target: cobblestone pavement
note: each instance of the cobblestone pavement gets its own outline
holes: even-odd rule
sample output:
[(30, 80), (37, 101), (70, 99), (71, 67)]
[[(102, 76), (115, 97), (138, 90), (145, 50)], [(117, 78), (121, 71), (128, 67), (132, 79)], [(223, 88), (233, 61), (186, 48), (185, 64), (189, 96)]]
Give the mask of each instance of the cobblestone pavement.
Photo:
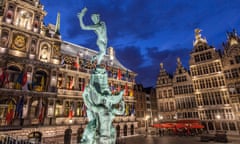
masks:
[[(208, 142), (202, 142), (200, 141), (200, 137), (196, 136), (195, 137), (187, 136), (181, 136), (183, 137), (177, 136), (149, 136), (145, 137), (144, 135), (140, 135), (132, 137), (124, 138), (123, 143), (126, 144), (224, 144), (222, 143), (212, 141)], [(240, 144), (240, 137), (234, 136), (235, 137), (229, 136), (228, 138), (229, 142), (226, 144)]]

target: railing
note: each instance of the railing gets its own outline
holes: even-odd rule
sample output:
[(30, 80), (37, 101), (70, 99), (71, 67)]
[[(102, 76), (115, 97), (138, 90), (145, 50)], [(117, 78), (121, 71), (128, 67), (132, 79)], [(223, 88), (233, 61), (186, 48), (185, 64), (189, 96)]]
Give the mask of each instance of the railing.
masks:
[[(28, 141), (30, 140), (18, 139), (18, 137), (15, 137), (7, 135), (0, 135), (0, 143), (3, 144), (34, 144), (31, 142)], [(34, 143), (37, 144), (39, 143)]]
[(73, 96), (78, 96), (78, 97), (82, 96), (83, 91), (73, 90), (59, 89), (57, 91), (58, 96), (64, 95)]

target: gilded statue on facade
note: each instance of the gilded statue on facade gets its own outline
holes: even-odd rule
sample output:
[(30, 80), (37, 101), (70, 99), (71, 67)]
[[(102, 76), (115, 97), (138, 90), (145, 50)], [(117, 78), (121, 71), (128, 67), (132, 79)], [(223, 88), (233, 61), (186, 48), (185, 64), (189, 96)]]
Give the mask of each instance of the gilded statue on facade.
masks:
[(97, 66), (92, 72), (90, 79), (89, 85), (86, 86), (82, 95), (85, 104), (87, 108), (87, 115), (89, 122), (85, 129), (81, 140), (81, 144), (115, 144), (116, 140), (116, 132), (115, 128), (112, 123), (115, 115), (123, 115), (125, 111), (125, 104), (123, 100), (123, 91), (119, 92), (117, 95), (113, 95), (109, 87), (108, 82), (108, 76), (105, 68), (102, 68), (100, 65), (102, 59), (106, 53), (107, 39), (106, 32), (106, 28), (104, 22), (99, 22), (99, 15), (97, 14), (92, 15), (92, 19), (95, 25), (91, 26), (84, 26), (82, 19), (87, 9), (85, 7), (78, 15), (79, 20), (81, 28), (85, 30), (94, 30), (98, 37), (97, 44), (99, 47), (100, 51), (95, 58), (96, 58), (97, 62)]

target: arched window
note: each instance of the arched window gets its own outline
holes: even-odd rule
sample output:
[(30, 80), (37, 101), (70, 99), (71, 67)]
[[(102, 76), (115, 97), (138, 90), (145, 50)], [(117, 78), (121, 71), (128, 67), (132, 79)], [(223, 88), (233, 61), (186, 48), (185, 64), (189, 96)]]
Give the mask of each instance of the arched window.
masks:
[(235, 123), (231, 122), (229, 124), (230, 130), (235, 131), (236, 131), (236, 127)]
[(228, 130), (228, 126), (226, 122), (222, 122), (222, 126), (223, 130)]
[(48, 76), (46, 72), (42, 70), (38, 70), (34, 75), (33, 80), (33, 85), (32, 83), (33, 87), (33, 90), (38, 91), (45, 91), (48, 86), (47, 83), (47, 78)]
[(77, 143), (80, 143), (81, 138), (82, 140), (82, 134), (83, 136), (84, 129), (82, 127), (78, 129), (77, 134)]
[(72, 130), (73, 129), (69, 128), (65, 130), (64, 139), (64, 144), (71, 144), (71, 140)]
[(117, 135), (117, 137), (120, 137), (120, 126), (118, 124), (116, 127)]
[(215, 125), (216, 130), (221, 130), (220, 123), (221, 122), (216, 122)]
[(124, 125), (124, 136), (127, 136), (127, 125)]
[(41, 143), (42, 135), (42, 133), (37, 131), (36, 131), (34, 132), (33, 132), (28, 135), (29, 139), (29, 142), (32, 143), (38, 144)]
[(7, 72), (5, 76), (6, 76), (5, 79), (5, 87), (8, 86), (6, 87), (12, 88), (16, 88), (16, 85), (18, 81), (20, 78), (21, 70), (18, 66), (12, 65), (10, 67), (9, 65)]
[(214, 130), (213, 123), (212, 122), (208, 122), (208, 126), (209, 130)]
[(134, 135), (134, 125), (132, 123), (131, 128), (131, 135)]
[(62, 116), (62, 113), (63, 105), (62, 101), (58, 100), (56, 102), (55, 115), (56, 117), (61, 116)]
[(16, 103), (14, 99), (10, 99), (6, 98), (7, 99), (1, 99), (0, 102), (0, 120), (4, 120), (2, 121), (6, 120), (5, 121), (4, 123), (8, 125), (11, 124), (12, 124), (13, 120), (15, 114), (14, 113), (16, 109)]
[(36, 100), (34, 100), (31, 105), (30, 110), (30, 117), (33, 118), (37, 117), (38, 103), (38, 101)]

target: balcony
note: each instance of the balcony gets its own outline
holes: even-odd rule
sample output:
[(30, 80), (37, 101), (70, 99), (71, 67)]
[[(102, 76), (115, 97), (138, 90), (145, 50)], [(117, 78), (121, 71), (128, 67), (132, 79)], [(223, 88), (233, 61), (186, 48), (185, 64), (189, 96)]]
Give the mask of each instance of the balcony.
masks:
[(124, 101), (127, 102), (135, 102), (136, 100), (135, 101), (134, 96), (123, 96)]
[(114, 122), (118, 123), (123, 122), (134, 122), (136, 118), (135, 116), (116, 116), (114, 120)]
[(57, 94), (60, 98), (61, 96), (74, 97), (81, 97), (83, 92), (84, 91), (73, 90), (59, 89), (57, 90)]
[(67, 117), (57, 117), (56, 120), (56, 125), (62, 125), (77, 124), (86, 124), (88, 120), (87, 117), (73, 117), (70, 122), (70, 119)]

